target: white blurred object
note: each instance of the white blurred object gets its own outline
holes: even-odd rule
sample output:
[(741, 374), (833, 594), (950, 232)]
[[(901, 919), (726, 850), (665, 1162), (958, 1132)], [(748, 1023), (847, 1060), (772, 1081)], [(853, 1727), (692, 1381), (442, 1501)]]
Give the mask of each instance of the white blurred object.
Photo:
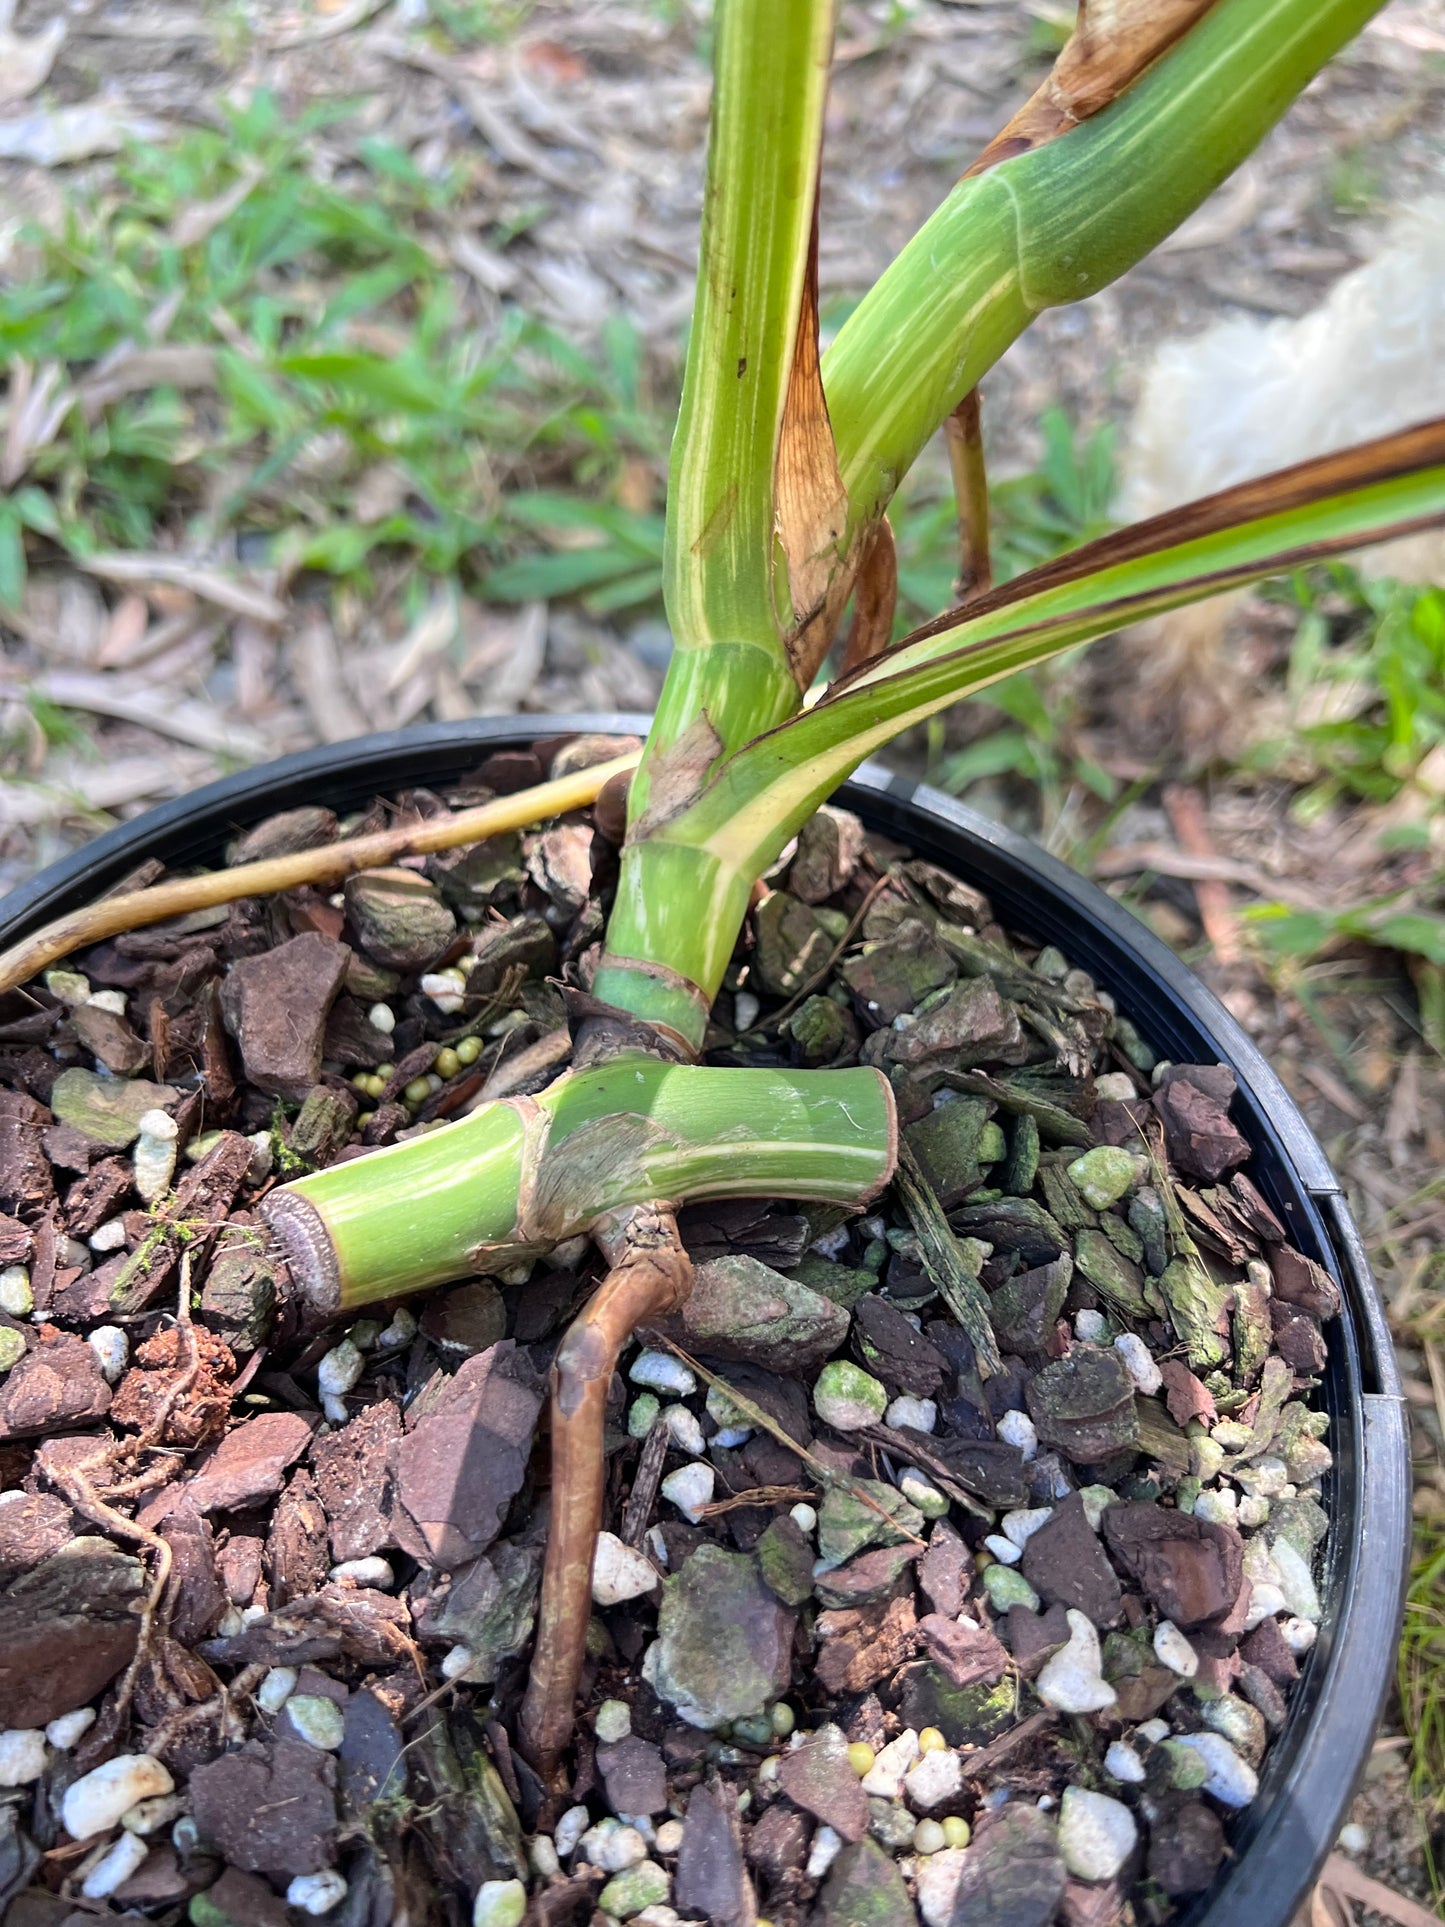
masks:
[[(1373, 258), (1340, 279), (1320, 306), (1299, 319), (1231, 319), (1159, 348), (1147, 368), (1121, 459), (1120, 517), (1139, 520), (1256, 476), (1445, 414), (1445, 194), (1435, 194), (1403, 209), (1389, 225)], [(1242, 595), (1235, 593), (1184, 609), (1133, 630), (1129, 641), (1145, 716), (1180, 742), (1217, 751), (1261, 714), (1257, 706), (1237, 702), (1238, 676), (1226, 665), (1226, 629)], [(1445, 582), (1445, 535), (1435, 530), (1370, 549), (1352, 558), (1365, 573), (1413, 582)]]

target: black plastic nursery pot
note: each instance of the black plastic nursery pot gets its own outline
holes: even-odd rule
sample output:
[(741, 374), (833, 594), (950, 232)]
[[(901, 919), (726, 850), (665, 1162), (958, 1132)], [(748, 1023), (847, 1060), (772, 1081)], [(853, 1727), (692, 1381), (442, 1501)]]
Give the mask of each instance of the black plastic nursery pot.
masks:
[[(1338, 1833), (1369, 1750), (1392, 1674), (1410, 1550), (1410, 1467), (1405, 1413), (1383, 1310), (1358, 1231), (1324, 1154), (1275, 1074), (1220, 1003), (1162, 942), (1111, 898), (1024, 839), (927, 787), (870, 764), (837, 797), (868, 824), (985, 891), (1004, 926), (1057, 947), (1107, 989), (1157, 1054), (1179, 1062), (1224, 1062), (1238, 1078), (1235, 1118), (1255, 1149), (1248, 1170), (1300, 1249), (1326, 1265), (1342, 1284), (1344, 1310), (1328, 1331), (1329, 1359), (1322, 1389), (1335, 1461), (1324, 1498), (1332, 1521), (1318, 1582), (1324, 1609), (1320, 1631), (1265, 1764), (1257, 1799), (1231, 1828), (1232, 1858), (1213, 1890), (1183, 1914), (1179, 1927), (1286, 1927)], [(141, 863), (155, 857), (170, 867), (219, 863), (228, 837), (275, 812), (311, 803), (347, 810), (397, 788), (455, 782), (492, 751), (577, 732), (645, 732), (645, 716), (549, 716), (428, 725), (310, 750), (224, 778), (107, 833), (0, 900), (0, 947), (113, 889)]]

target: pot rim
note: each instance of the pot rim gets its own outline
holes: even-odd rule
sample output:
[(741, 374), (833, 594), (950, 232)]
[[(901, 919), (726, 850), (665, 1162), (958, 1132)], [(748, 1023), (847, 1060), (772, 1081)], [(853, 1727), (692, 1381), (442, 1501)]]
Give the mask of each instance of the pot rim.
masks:
[[(1255, 1150), (1249, 1168), (1297, 1243), (1333, 1271), (1343, 1286), (1344, 1310), (1331, 1328), (1324, 1394), (1336, 1464), (1326, 1489), (1331, 1528), (1319, 1583), (1325, 1608), (1320, 1634), (1292, 1694), (1285, 1726), (1270, 1748), (1256, 1802), (1230, 1827), (1233, 1861), (1208, 1893), (1178, 1914), (1174, 1927), (1286, 1927), (1336, 1840), (1393, 1677), (1394, 1649), (1409, 1568), (1411, 1483), (1407, 1421), (1383, 1307), (1342, 1188), (1299, 1110), (1264, 1057), (1205, 985), (1156, 935), (1107, 894), (1026, 838), (927, 786), (870, 762), (834, 798), (915, 851), (959, 870), (988, 894), (1004, 922), (1060, 947), (1106, 987), (1161, 1055), (1194, 1062), (1207, 1053), (1236, 1072), (1240, 1121)], [(123, 822), (0, 898), (0, 947), (119, 886), (141, 861), (160, 855), (170, 866), (217, 861), (227, 836), (276, 811), (322, 800), (350, 802), (420, 781), (452, 782), (488, 751), (585, 733), (646, 734), (646, 714), (538, 715), (421, 725), (312, 748), (238, 771)]]

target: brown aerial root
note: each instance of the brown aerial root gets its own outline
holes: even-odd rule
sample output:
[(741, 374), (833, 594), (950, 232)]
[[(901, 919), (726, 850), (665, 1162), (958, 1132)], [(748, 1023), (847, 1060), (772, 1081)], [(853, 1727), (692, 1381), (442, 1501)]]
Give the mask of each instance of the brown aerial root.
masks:
[(475, 843), (591, 804), (611, 777), (634, 770), (641, 752), (633, 752), (476, 807), (283, 856), (176, 879), (153, 887), (109, 896), (49, 923), (0, 954), (0, 994), (17, 987), (39, 971), (79, 949), (120, 933), (201, 909), (304, 886), (333, 887), (355, 873), (393, 864), (402, 858)]
[(693, 1272), (671, 1212), (652, 1204), (621, 1211), (595, 1233), (612, 1269), (562, 1340), (552, 1370), (550, 1416), (552, 1479), (551, 1521), (543, 1574), (536, 1643), (520, 1724), (523, 1749), (551, 1792), (562, 1791), (561, 1759), (573, 1732), (575, 1700), (584, 1662), (596, 1541), (601, 1525), (605, 1474), (604, 1433), (608, 1391), (621, 1351), (638, 1325), (670, 1313), (687, 1299)]

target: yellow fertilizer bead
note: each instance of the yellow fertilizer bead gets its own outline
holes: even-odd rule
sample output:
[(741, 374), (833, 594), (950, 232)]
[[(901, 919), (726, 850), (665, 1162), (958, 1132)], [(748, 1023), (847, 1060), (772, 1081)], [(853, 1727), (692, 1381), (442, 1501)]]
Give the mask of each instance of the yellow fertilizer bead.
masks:
[(873, 1748), (865, 1742), (856, 1742), (849, 1745), (848, 1750), (849, 1763), (860, 1779), (866, 1776), (874, 1765), (876, 1756)]

